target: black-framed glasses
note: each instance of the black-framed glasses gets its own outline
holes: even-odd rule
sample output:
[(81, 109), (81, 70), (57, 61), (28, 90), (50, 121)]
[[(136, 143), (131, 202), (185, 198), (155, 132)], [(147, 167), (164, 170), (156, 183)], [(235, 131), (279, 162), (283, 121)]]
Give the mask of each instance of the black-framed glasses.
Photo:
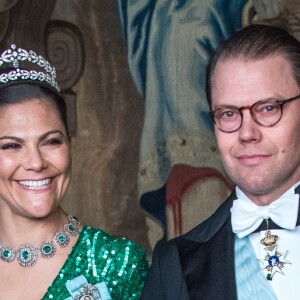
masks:
[(246, 106), (238, 107), (229, 105), (220, 107), (213, 111), (210, 111), (209, 114), (212, 117), (213, 121), (218, 129), (224, 132), (229, 133), (235, 132), (241, 128), (243, 119), (243, 110), (248, 109), (250, 110), (250, 113), (254, 121), (258, 124), (264, 127), (269, 127), (273, 126), (278, 123), (281, 119), (282, 115), (283, 105), (289, 102), (296, 100), (300, 98), (300, 94), (296, 96), (288, 99), (282, 100), (272, 99), (259, 101), (250, 106)]

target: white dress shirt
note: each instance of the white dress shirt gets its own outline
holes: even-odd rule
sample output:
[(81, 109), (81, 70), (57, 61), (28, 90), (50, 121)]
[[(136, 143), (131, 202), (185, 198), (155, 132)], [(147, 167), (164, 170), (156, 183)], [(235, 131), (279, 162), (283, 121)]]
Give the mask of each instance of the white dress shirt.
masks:
[[(278, 252), (285, 254), (280, 257), (280, 261), (286, 261), (283, 268), (281, 270), (283, 274), (281, 274), (279, 269), (275, 268), (274, 270), (279, 270), (273, 274), (272, 280), (266, 280), (268, 284), (270, 284), (279, 300), (300, 300), (300, 226), (296, 226), (295, 230), (279, 229), (274, 229), (270, 230), (272, 235), (277, 235), (278, 239), (276, 243)], [(251, 233), (249, 236), (252, 246), (262, 268), (267, 264), (263, 262), (267, 254), (265, 247), (260, 241), (266, 236), (266, 231), (262, 231), (257, 233)], [(241, 200), (251, 200), (238, 188), (236, 188), (237, 195), (243, 199)], [(299, 185), (299, 182), (288, 191), (284, 195)], [(261, 270), (267, 277), (267, 270)], [(290, 218), (288, 214), (286, 218)], [(232, 218), (234, 218), (233, 214)]]

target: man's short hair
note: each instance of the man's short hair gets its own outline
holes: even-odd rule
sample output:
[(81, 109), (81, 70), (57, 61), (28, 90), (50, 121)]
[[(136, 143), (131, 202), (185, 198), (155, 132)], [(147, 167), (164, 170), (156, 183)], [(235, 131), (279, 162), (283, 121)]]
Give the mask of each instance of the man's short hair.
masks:
[(223, 44), (219, 47), (212, 57), (207, 67), (206, 78), (206, 96), (210, 109), (212, 104), (211, 94), (212, 82), (215, 68), (218, 62), (224, 60), (231, 59), (231, 58), (246, 61), (244, 62), (259, 60), (277, 54), (283, 54), (290, 63), (292, 67), (293, 76), (300, 87), (300, 43), (297, 39), (282, 28), (259, 24), (252, 24), (236, 32)]

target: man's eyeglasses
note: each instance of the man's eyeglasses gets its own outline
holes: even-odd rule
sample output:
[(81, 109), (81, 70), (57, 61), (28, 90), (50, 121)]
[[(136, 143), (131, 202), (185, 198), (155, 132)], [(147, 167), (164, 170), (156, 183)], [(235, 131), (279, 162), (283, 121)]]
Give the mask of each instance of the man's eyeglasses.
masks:
[(212, 117), (213, 121), (218, 129), (224, 132), (229, 133), (235, 132), (241, 128), (243, 119), (243, 110), (248, 109), (250, 110), (250, 113), (254, 121), (258, 124), (264, 127), (269, 127), (273, 126), (279, 122), (282, 116), (283, 105), (289, 102), (299, 99), (300, 95), (284, 100), (277, 100), (273, 99), (267, 100), (262, 100), (255, 103), (251, 106), (244, 106), (240, 107), (230, 106), (224, 106), (220, 107), (213, 111), (210, 111), (209, 114)]

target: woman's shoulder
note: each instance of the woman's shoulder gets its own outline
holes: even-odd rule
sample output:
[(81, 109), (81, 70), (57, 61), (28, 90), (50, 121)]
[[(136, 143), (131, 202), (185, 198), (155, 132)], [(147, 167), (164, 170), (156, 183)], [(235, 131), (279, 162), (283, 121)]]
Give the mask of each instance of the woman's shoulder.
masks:
[(146, 258), (143, 248), (138, 244), (126, 238), (118, 238), (100, 229), (97, 229), (85, 226), (81, 234), (81, 244), (85, 251), (87, 256), (93, 256), (92, 260), (97, 270), (108, 286), (114, 299), (138, 299), (146, 277), (149, 267), (149, 263)]
[(132, 257), (145, 257), (145, 253), (143, 248), (137, 243), (124, 237), (119, 238), (112, 235), (100, 229), (94, 228), (87, 226), (85, 226), (82, 233), (83, 235), (83, 239), (86, 240), (88, 239), (92, 247), (98, 249), (98, 251), (103, 253), (104, 257), (113, 254), (124, 255), (124, 258), (130, 255)]

